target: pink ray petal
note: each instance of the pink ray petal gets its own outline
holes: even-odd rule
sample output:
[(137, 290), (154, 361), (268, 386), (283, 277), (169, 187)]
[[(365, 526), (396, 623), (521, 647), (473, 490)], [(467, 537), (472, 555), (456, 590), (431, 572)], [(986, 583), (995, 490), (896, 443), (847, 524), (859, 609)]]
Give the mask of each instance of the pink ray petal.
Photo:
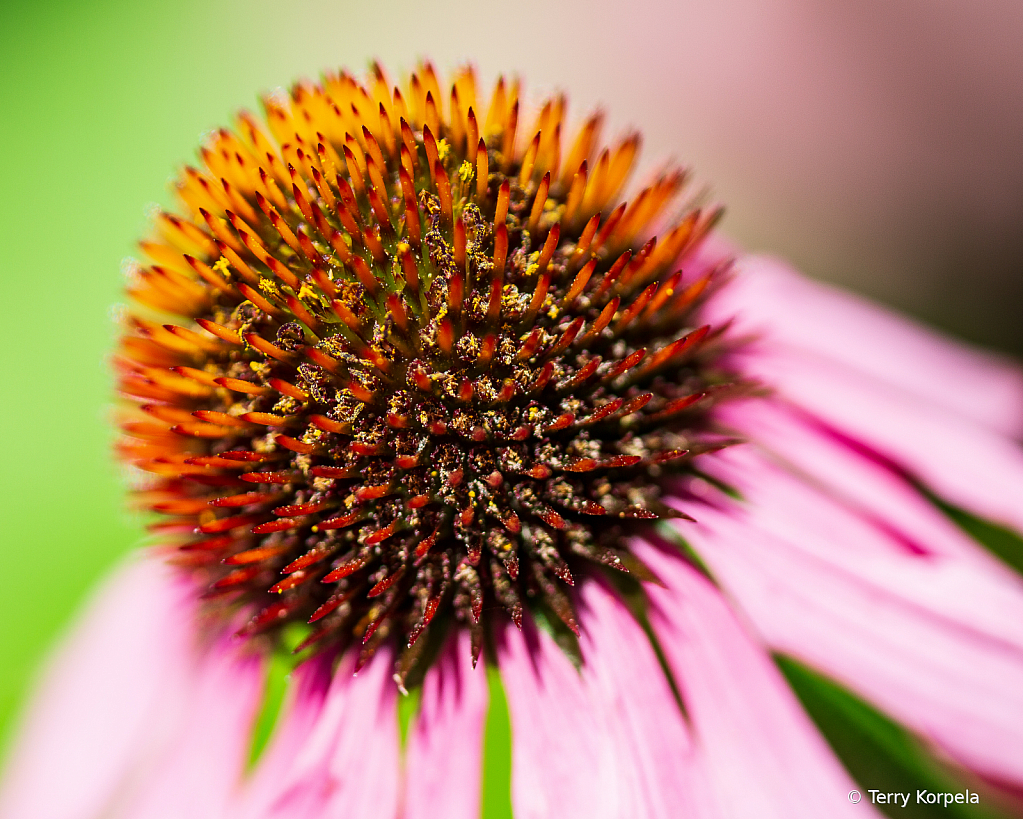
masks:
[(88, 819), (108, 814), (117, 796), (144, 774), (163, 754), (187, 708), (195, 659), (190, 630), (195, 590), (158, 559), (139, 557), (119, 568), (95, 595), (72, 632), (66, 637), (46, 667), (15, 744), (0, 793), (0, 814), (7, 819)]
[(580, 641), (584, 662), (581, 674), (605, 737), (614, 755), (614, 770), (619, 782), (619, 814), (642, 819), (670, 819), (677, 816), (712, 817), (721, 815), (714, 804), (703, 762), (690, 737), (680, 707), (644, 631), (618, 597), (596, 582), (584, 584), (580, 593), (583, 633)]
[(278, 777), (285, 771), (304, 745), (320, 714), (331, 680), (331, 657), (319, 656), (300, 664), (290, 675), (290, 683), (274, 731), (255, 768), (248, 776), (242, 792), (232, 805), (228, 815), (233, 819), (261, 819), (263, 810), (276, 796), (279, 785)]
[(1008, 359), (953, 339), (848, 292), (802, 277), (780, 261), (762, 257), (746, 257), (739, 262), (735, 280), (715, 297), (709, 309), (721, 321), (736, 316), (739, 332), (766, 332), (765, 345), (772, 350), (789, 351), (819, 359), (826, 367), (836, 363), (869, 379), (883, 383), (898, 396), (933, 405), (996, 432), (1015, 437), (1023, 432), (1023, 369)]
[(329, 689), (321, 701), (314, 685), (306, 694), (310, 697), (281, 717), (278, 729), (283, 736), (298, 738), (291, 719), (307, 729), (303, 740), (284, 743), (294, 749), (291, 759), (269, 747), (270, 759), (253, 774), (261, 780), (243, 795), (237, 815), (262, 819), (320, 819), (337, 816), (347, 819), (373, 819), (396, 816), (398, 809), (400, 754), (396, 706), (396, 687), (391, 677), (392, 653), (380, 649), (370, 662), (353, 678), (354, 652), (348, 651), (336, 668)]
[[(711, 472), (733, 483), (743, 482), (747, 506), (731, 516), (796, 546), (812, 560), (832, 567), (947, 622), (949, 629), (972, 632), (981, 640), (996, 641), (1023, 651), (1023, 579), (985, 553), (935, 511), (918, 508), (919, 498), (900, 496), (898, 484), (889, 486), (888, 507), (881, 513), (869, 505), (849, 505), (828, 492), (828, 483), (837, 480), (849, 483), (856, 455), (827, 441), (814, 453), (819, 459), (812, 468), (827, 476), (818, 484), (808, 484), (807, 473), (793, 473), (785, 462), (777, 463), (758, 446), (738, 449), (714, 457)], [(710, 526), (717, 518), (715, 512), (699, 513), (700, 521)], [(922, 520), (931, 525), (917, 530), (902, 528), (908, 523), (919, 525)], [(876, 488), (864, 487), (864, 496)], [(906, 510), (898, 508), (904, 499)], [(802, 453), (813, 452), (808, 445)]]
[(613, 750), (596, 720), (589, 694), (580, 675), (562, 651), (546, 633), (528, 627), (522, 633), (510, 626), (505, 628), (497, 652), (511, 718), (513, 738), (513, 767), (512, 800), (516, 819), (545, 819), (552, 817), (596, 819), (615, 816), (619, 800)]
[(981, 773), (1009, 782), (1023, 782), (1023, 638), (1018, 625), (1023, 615), (1023, 595), (1016, 577), (958, 554), (912, 554), (887, 531), (773, 465), (764, 463), (752, 448), (728, 454), (733, 474), (746, 477), (747, 502), (738, 514), (708, 507), (697, 510), (699, 523), (678, 527), (773, 648), (791, 653), (839, 680), (941, 747), (955, 759)]
[(802, 355), (771, 355), (770, 373), (762, 372), (786, 399), (846, 438), (849, 444), (873, 450), (924, 483), (939, 496), (974, 513), (1023, 532), (1023, 451), (1017, 443), (968, 421), (935, 404), (909, 401), (895, 389), (833, 364)]
[(488, 702), (488, 693), (484, 665), (472, 668), (470, 639), (467, 631), (462, 630), (450, 641), (436, 664), (427, 672), (423, 684), (419, 712), (409, 735), (405, 760), (404, 818), (409, 819), (477, 819), (480, 812), (480, 785), (482, 777), (482, 756), (483, 734)]
[[(738, 366), (777, 389), (777, 393), (852, 445), (870, 451), (926, 484), (938, 495), (981, 516), (1023, 531), (1023, 452), (1017, 443), (938, 402), (926, 400), (845, 364), (807, 351), (789, 348), (765, 339), (738, 357)], [(961, 388), (950, 379), (968, 379), (969, 372), (950, 373), (949, 391)], [(970, 400), (982, 405), (988, 400), (985, 394), (970, 393)]]
[[(1019, 580), (1005, 565), (971, 539), (902, 475), (873, 458), (867, 457), (807, 422), (803, 415), (780, 400), (757, 401), (755, 409), (743, 404), (722, 407), (720, 415), (723, 421), (751, 440), (767, 459), (804, 478), (805, 482), (861, 517), (887, 527), (912, 551), (957, 557), (984, 565), (991, 571)], [(712, 470), (722, 468), (741, 491), (756, 490), (738, 464), (731, 466), (733, 460), (746, 458), (743, 446), (722, 454), (709, 456), (702, 465)]]
[(818, 284), (804, 282), (777, 262), (748, 257), (733, 282), (713, 299), (707, 315), (723, 320), (737, 312), (735, 335), (753, 334), (759, 339), (735, 356), (734, 365), (769, 384), (779, 394), (851, 445), (870, 452), (926, 484), (938, 495), (981, 516), (1023, 532), (1023, 449), (1008, 437), (1023, 432), (1023, 374), (1018, 366), (952, 341)]
[(178, 726), (178, 737), (154, 767), (150, 776), (122, 794), (118, 808), (110, 812), (109, 816), (127, 819), (160, 819), (179, 816), (191, 819), (222, 819), (240, 787), (248, 755), (252, 727), (260, 702), (264, 677), (264, 664), (259, 656), (245, 651), (243, 646), (228, 637), (209, 647), (198, 670), (187, 713)]
[(651, 603), (650, 619), (685, 701), (695, 742), (703, 755), (713, 794), (725, 816), (785, 819), (875, 815), (868, 803), (850, 804), (847, 793), (856, 788), (785, 682), (765, 650), (742, 626), (720, 592), (687, 563), (637, 539), (633, 543), (639, 555), (667, 585), (646, 584)]
[[(846, 794), (855, 787), (805, 714), (764, 651), (743, 632), (719, 594), (677, 559), (665, 574), (673, 590), (652, 586), (654, 622), (668, 659), (681, 684), (691, 723), (687, 726), (645, 634), (619, 600), (595, 582), (581, 589), (584, 665), (578, 672), (545, 632), (507, 630), (499, 657), (511, 712), (514, 738), (513, 800), (517, 817), (724, 817), (728, 816), (799, 817), (874, 815), (869, 806), (849, 804)], [(657, 552), (659, 566), (670, 559)]]

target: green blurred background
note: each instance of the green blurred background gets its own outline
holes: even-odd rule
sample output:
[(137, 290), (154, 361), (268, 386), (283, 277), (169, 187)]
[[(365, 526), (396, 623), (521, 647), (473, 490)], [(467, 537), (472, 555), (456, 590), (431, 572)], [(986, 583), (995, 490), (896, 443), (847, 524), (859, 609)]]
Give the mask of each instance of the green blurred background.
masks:
[(631, 123), (645, 130), (647, 169), (669, 154), (692, 162), (730, 209), (725, 230), (747, 246), (783, 254), (812, 274), (841, 281), (974, 340), (1018, 353), (1023, 347), (1023, 231), (1023, 100), (1018, 43), (1023, 32), (1020, 4), (863, 6), (859, 11), (824, 11), (793, 0), (717, 3), (714, 9), (641, 1), (622, 15), (611, 1), (581, 4), (460, 2), (350, 4), (321, 2), (179, 2), (142, 4), (123, 0), (18, 3), (0, 2), (0, 279), (3, 309), (0, 324), (0, 556), (4, 579), (0, 602), (0, 736), (6, 737), (36, 664), (99, 577), (140, 538), (140, 526), (123, 508), (117, 467), (110, 463), (108, 358), (113, 340), (112, 307), (121, 297), (120, 263), (147, 228), (147, 203), (169, 204), (168, 181), (182, 161), (191, 160), (202, 132), (227, 121), (233, 109), (256, 106), (256, 93), (340, 64), (360, 70), (376, 55), (396, 74), (427, 54), (443, 69), (473, 58), (489, 85), (498, 70), (519, 70), (533, 93), (556, 87), (570, 91), (576, 116), (606, 102), (613, 131)]

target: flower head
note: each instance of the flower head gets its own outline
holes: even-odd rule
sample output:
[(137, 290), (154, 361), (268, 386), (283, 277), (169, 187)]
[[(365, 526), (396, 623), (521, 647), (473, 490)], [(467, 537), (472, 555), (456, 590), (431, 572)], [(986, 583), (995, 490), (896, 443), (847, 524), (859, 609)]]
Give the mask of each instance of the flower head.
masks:
[[(669, 170), (625, 204), (617, 201), (639, 143), (633, 135), (602, 151), (594, 117), (561, 149), (564, 100), (545, 102), (530, 129), (520, 128), (517, 84), (498, 83), (483, 115), (471, 71), (458, 74), (448, 97), (427, 65), (394, 91), (377, 66), (363, 85), (344, 73), (266, 100), (266, 125), (243, 113), (234, 132), (216, 131), (202, 150), (204, 170), (186, 169), (177, 187), (187, 209), (157, 216), (161, 238), (142, 243), (151, 264), (132, 269), (132, 307), (116, 360), (127, 407), (118, 452), (144, 474), (134, 498), (157, 513), (158, 550), (121, 570), (60, 653), (44, 682), (0, 795), (0, 814), (21, 819), (118, 817), (471, 819), (478, 815), (489, 676), (475, 665), (481, 650), (505, 689), (514, 736), (512, 798), (517, 819), (862, 816), (874, 814), (883, 766), (836, 754), (793, 692), (838, 716), (861, 715), (859, 740), (880, 753), (910, 749), (897, 762), (924, 758), (896, 787), (929, 794), (952, 787), (928, 754), (967, 778), (966, 802), (990, 802), (1023, 789), (1023, 589), (1010, 548), (1000, 561), (954, 524), (934, 500), (998, 522), (1008, 542), (1023, 528), (1023, 375), (1016, 365), (965, 347), (797, 276), (774, 261), (739, 256), (707, 231), (717, 216), (687, 206), (671, 217), (684, 175)], [(269, 651), (308, 619), (303, 656), (272, 739), (254, 767), (247, 766)], [(417, 686), (421, 699), (404, 744), (398, 736), (397, 691)]]
[(502, 609), (520, 626), (526, 603), (544, 607), (579, 634), (568, 589), (597, 566), (639, 570), (626, 542), (635, 522), (683, 514), (660, 500), (661, 483), (718, 442), (706, 413), (728, 374), (716, 369), (714, 335), (694, 314), (715, 271), (683, 283), (680, 265), (718, 215), (687, 207), (675, 218), (664, 217), (685, 176), (669, 169), (627, 205), (616, 201), (637, 154), (638, 135), (601, 149), (596, 115), (562, 148), (563, 100), (547, 100), (531, 129), (520, 126), (517, 87), (500, 82), (482, 107), (469, 69), (443, 93), (429, 65), (393, 90), (377, 65), (365, 86), (344, 73), (266, 100), (266, 124), (243, 113), (235, 133), (220, 129), (202, 149), (204, 169), (187, 168), (177, 186), (186, 212), (158, 215), (162, 238), (142, 245), (152, 263), (138, 271), (129, 292), (137, 304), (176, 316), (172, 324), (133, 311), (120, 350), (121, 392), (142, 411), (125, 421), (120, 456), (156, 478), (139, 493), (144, 505), (167, 516), (166, 541), (179, 549), (176, 559), (253, 615), (242, 633), (268, 632), (296, 620), (317, 624), (307, 644), (362, 643), (359, 668), (390, 633), (402, 643), (401, 680), (420, 655), (419, 636), (436, 617), (452, 617), (472, 632), (474, 663), (482, 645), (484, 611)]

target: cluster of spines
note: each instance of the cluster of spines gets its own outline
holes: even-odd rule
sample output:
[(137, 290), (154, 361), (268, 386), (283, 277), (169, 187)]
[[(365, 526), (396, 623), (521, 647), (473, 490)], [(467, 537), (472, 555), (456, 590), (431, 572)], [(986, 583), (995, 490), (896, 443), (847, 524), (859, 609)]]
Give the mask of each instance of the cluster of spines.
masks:
[(246, 632), (264, 631), (300, 616), (323, 624), (312, 638), (362, 639), (364, 661), (394, 625), (410, 649), (439, 610), (450, 604), (480, 645), (482, 608), (490, 598), (521, 622), (523, 591), (545, 601), (574, 631), (572, 602), (557, 583), (573, 584), (570, 562), (583, 557), (620, 568), (631, 565), (619, 531), (600, 520), (659, 517), (668, 511), (656, 501), (657, 475), (712, 443), (700, 439), (715, 376), (706, 368), (708, 327), (685, 327), (712, 274), (685, 285), (671, 266), (708, 230), (716, 215), (690, 211), (659, 240), (637, 244), (684, 183), (681, 171), (666, 174), (628, 203), (606, 210), (628, 176), (639, 142), (633, 134), (592, 162), (601, 117), (588, 119), (561, 163), (562, 98), (546, 102), (524, 148), (517, 147), (518, 87), (498, 81), (482, 131), (476, 116), (475, 78), (466, 70), (454, 81), (445, 119), (437, 77), (428, 65), (408, 82), (408, 103), (375, 66), (368, 89), (344, 73), (265, 101), (269, 136), (250, 114), (239, 117), (239, 134), (219, 130), (201, 151), (207, 172), (186, 168), (177, 188), (194, 219), (161, 212), (156, 221), (164, 240), (142, 244), (153, 265), (135, 270), (130, 296), (157, 311), (190, 319), (190, 328), (133, 315), (121, 349), (122, 393), (141, 403), (142, 414), (124, 422), (123, 457), (159, 478), (138, 499), (171, 519), (158, 525), (165, 537), (177, 534), (181, 560), (210, 574), (215, 593), (242, 592), (242, 602), (259, 607)]

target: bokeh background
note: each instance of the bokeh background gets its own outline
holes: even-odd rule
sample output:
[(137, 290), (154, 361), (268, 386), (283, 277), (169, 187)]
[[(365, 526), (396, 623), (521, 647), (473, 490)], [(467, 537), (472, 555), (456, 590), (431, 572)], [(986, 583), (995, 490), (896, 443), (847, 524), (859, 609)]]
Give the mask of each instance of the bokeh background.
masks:
[(528, 95), (563, 88), (576, 118), (604, 103), (612, 132), (636, 125), (645, 132), (644, 165), (650, 170), (669, 156), (684, 160), (729, 208), (724, 228), (739, 244), (786, 257), (811, 275), (842, 283), (968, 339), (1019, 355), (1023, 350), (1023, 9), (1019, 0), (821, 3), (804, 0), (722, 0), (712, 3), (593, 0), (586, 3), (438, 0), (399, 2), (227, 0), (20, 2), (0, 0), (0, 563), (0, 737), (6, 736), (35, 666), (98, 578), (141, 537), (140, 523), (123, 510), (118, 471), (109, 461), (111, 310), (120, 298), (122, 260), (147, 228), (147, 204), (170, 202), (166, 183), (208, 129), (226, 122), (233, 109), (256, 106), (256, 94), (332, 65), (362, 69), (376, 56), (395, 74), (427, 55), (443, 70), (472, 59), (488, 86), (499, 71), (522, 73)]

